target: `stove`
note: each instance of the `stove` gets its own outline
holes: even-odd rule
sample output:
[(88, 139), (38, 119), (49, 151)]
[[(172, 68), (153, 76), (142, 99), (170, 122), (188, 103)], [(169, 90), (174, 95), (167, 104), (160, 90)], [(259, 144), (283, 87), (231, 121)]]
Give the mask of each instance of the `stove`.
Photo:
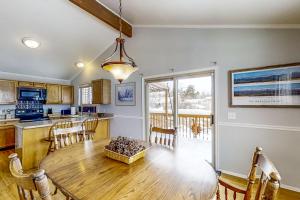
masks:
[(37, 101), (39, 100), (33, 101), (27, 101), (19, 100), (16, 106), (15, 115), (15, 117), (20, 119), (21, 121), (24, 120), (36, 120), (43, 119), (44, 113), (43, 105), (42, 101)]

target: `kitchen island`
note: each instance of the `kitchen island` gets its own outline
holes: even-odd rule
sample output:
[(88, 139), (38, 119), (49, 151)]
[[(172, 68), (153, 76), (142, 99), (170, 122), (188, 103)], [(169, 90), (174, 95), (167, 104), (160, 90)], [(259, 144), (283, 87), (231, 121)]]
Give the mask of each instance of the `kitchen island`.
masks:
[[(48, 120), (44, 121), (39, 121), (33, 122), (19, 123), (15, 124), (16, 129), (15, 134), (15, 149), (19, 156), (21, 160), (24, 169), (26, 170), (34, 168), (37, 168), (40, 162), (47, 154), (49, 144), (50, 143), (44, 140), (49, 136), (49, 131), (52, 125), (57, 122), (62, 120)], [(99, 118), (99, 121), (94, 138), (94, 140), (104, 139), (110, 137), (109, 127), (111, 118)], [(88, 117), (79, 117), (75, 118), (68, 119), (75, 125), (81, 125), (81, 123)]]

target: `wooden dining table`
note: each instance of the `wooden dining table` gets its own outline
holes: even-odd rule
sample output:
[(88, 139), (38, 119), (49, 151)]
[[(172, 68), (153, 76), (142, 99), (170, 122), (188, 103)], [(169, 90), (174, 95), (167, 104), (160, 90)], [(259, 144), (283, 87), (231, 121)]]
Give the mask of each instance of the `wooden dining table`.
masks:
[(88, 141), (58, 150), (44, 158), (40, 164), (40, 168), (45, 170), (48, 177), (56, 186), (70, 196), (73, 200), (122, 200), (139, 200), (143, 199), (148, 200), (206, 200), (214, 198), (217, 188), (217, 178), (214, 169), (196, 153), (179, 146), (174, 149), (169, 149), (158, 145), (154, 145), (148, 149), (145, 157), (129, 165), (106, 157), (104, 153), (104, 146), (110, 141), (106, 140), (96, 141)]

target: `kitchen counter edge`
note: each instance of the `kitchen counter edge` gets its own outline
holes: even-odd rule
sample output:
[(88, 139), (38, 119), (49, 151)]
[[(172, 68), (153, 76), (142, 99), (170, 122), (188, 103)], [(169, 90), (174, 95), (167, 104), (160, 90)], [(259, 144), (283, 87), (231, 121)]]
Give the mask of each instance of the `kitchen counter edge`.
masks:
[[(38, 128), (49, 127), (53, 125), (55, 123), (60, 121), (64, 121), (67, 119), (56, 119), (58, 120), (53, 120), (39, 121), (33, 122), (19, 123), (15, 124), (16, 129), (17, 128), (24, 129), (31, 129)], [(74, 123), (80, 123), (84, 121), (84, 120), (88, 118), (89, 117), (81, 117), (77, 118), (71, 118), (70, 121), (72, 121)], [(100, 117), (97, 119), (102, 120), (106, 120), (114, 118), (112, 117)]]

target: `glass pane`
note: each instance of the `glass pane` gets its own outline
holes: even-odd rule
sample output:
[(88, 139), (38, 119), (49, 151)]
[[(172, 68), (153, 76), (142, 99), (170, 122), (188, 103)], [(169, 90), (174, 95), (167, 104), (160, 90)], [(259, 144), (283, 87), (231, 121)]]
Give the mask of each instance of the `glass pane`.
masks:
[(81, 90), (80, 95), (81, 102), (83, 105), (92, 104), (92, 87), (83, 87), (79, 89)]
[(164, 81), (152, 82), (148, 84), (148, 91), (149, 91), (148, 95), (149, 99), (148, 98), (149, 104), (149, 120), (150, 126), (155, 127), (170, 129), (170, 128), (174, 128), (173, 117), (173, 112), (174, 108), (173, 101), (173, 81), (171, 80), (166, 80), (168, 81)]
[(198, 155), (209, 162), (212, 162), (212, 129), (211, 125), (212, 103), (212, 76), (202, 76), (200, 77), (195, 77), (179, 79), (178, 82), (178, 92), (177, 90), (178, 100), (177, 131), (180, 142), (186, 149), (193, 148), (193, 151), (198, 152)]
[(185, 79), (179, 79), (178, 82), (178, 114), (189, 114), (206, 115), (210, 115), (212, 112), (212, 106), (211, 99), (212, 101), (211, 86), (211, 76), (206, 76), (208, 77), (189, 78)]

